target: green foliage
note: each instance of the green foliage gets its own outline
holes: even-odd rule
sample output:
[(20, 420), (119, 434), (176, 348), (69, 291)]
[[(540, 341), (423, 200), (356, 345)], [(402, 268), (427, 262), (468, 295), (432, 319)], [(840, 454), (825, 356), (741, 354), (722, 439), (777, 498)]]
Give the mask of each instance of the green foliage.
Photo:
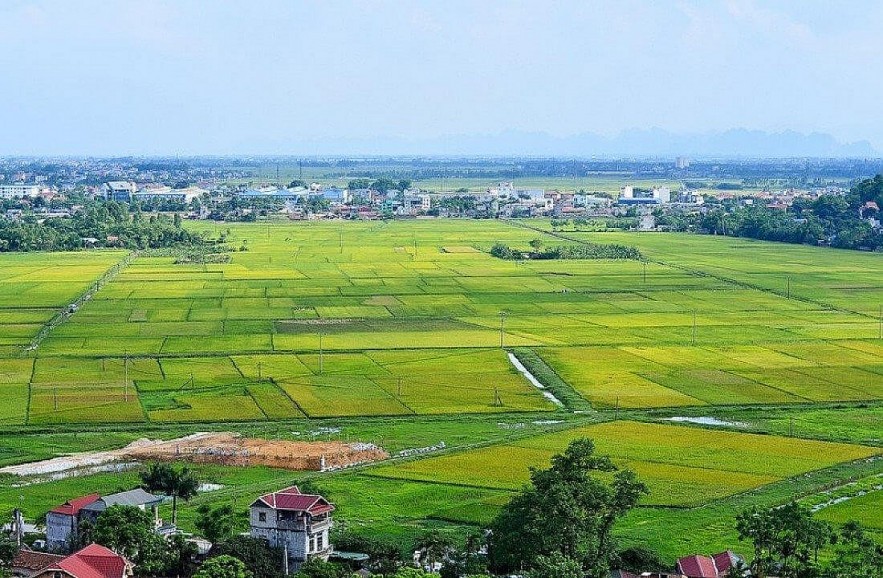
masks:
[(236, 558), (227, 555), (223, 555), (207, 559), (200, 567), (198, 571), (194, 574), (194, 578), (250, 578), (253, 576), (246, 568), (244, 563)]
[(236, 523), (236, 515), (232, 506), (228, 504), (224, 504), (214, 507), (212, 507), (207, 504), (202, 504), (197, 509), (197, 517), (195, 524), (205, 538), (214, 544), (227, 539), (233, 534)]
[(325, 561), (319, 558), (311, 558), (303, 564), (295, 575), (298, 578), (346, 578), (352, 574), (345, 566), (331, 562)]
[(237, 535), (228, 538), (222, 542), (213, 544), (211, 555), (216, 556), (226, 555), (234, 557), (242, 561), (245, 565), (247, 570), (256, 577), (265, 578), (283, 578), (283, 559), (284, 553), (283, 549), (273, 547), (265, 540), (248, 536)]
[(177, 523), (177, 502), (179, 498), (186, 502), (196, 495), (200, 483), (192, 469), (185, 466), (178, 469), (164, 463), (152, 463), (140, 474), (143, 487), (149, 491), (159, 491), (173, 498), (172, 511), (173, 523)]
[(85, 239), (95, 239), (88, 242), (88, 247), (121, 247), (129, 249), (138, 249), (198, 245), (205, 242), (200, 235), (181, 227), (180, 217), (176, 220), (163, 215), (146, 220), (130, 216), (127, 206), (114, 202), (101, 203), (95, 202), (88, 204), (80, 211), (68, 218), (49, 218), (40, 223), (33, 219), (14, 221), (0, 216), (0, 252), (77, 250), (87, 246)]
[(752, 573), (758, 578), (764, 578), (772, 574), (785, 578), (804, 578), (815, 575), (817, 568), (818, 551), (833, 539), (831, 530), (826, 523), (814, 519), (810, 510), (796, 502), (791, 502), (783, 506), (769, 509), (754, 507), (740, 513), (736, 519), (736, 527), (740, 539), (751, 541), (754, 547), (754, 555), (751, 566)]
[[(531, 486), (524, 489), (505, 506), (491, 526), (490, 559), (492, 568), (497, 571), (510, 571), (524, 566), (532, 569), (540, 557), (557, 553), (569, 559), (577, 560), (588, 575), (594, 578), (605, 577), (615, 553), (612, 531), (615, 521), (633, 508), (647, 489), (630, 470), (619, 470), (608, 457), (595, 455), (594, 443), (585, 437), (571, 441), (564, 453), (552, 457), (552, 466), (547, 470), (531, 469)], [(613, 473), (611, 482), (603, 482), (596, 474)]]
[(856, 522), (848, 522), (843, 526), (836, 541), (838, 545), (834, 556), (826, 570), (826, 576), (830, 578), (862, 578), (870, 576), (883, 576), (883, 546), (867, 535), (861, 525)]
[(549, 555), (541, 555), (536, 558), (533, 563), (533, 567), (525, 574), (525, 578), (584, 578), (585, 574), (580, 561), (568, 557), (557, 551)]
[(586, 243), (575, 245), (552, 246), (541, 251), (542, 241), (535, 239), (530, 242), (534, 251), (529, 253), (518, 251), (500, 243), (495, 244), (489, 252), (493, 256), (502, 259), (513, 260), (526, 258), (540, 260), (560, 259), (565, 260), (616, 259), (627, 259), (638, 260), (642, 258), (640, 251), (634, 247), (615, 244), (598, 244)]
[(153, 575), (163, 572), (168, 565), (166, 541), (154, 531), (154, 520), (151, 513), (132, 506), (113, 505), (100, 513), (94, 531), (94, 541), (133, 561), (142, 575)]

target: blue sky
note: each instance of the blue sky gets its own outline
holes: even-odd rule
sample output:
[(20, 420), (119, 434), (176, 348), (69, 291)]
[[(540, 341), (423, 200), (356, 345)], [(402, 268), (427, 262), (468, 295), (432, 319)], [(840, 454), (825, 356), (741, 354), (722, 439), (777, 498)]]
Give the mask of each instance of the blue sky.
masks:
[(2, 0), (0, 4), (0, 154), (166, 154), (307, 153), (311, 141), (399, 137), (419, 139), (513, 131), (542, 132), (561, 137), (586, 132), (611, 135), (627, 129), (657, 127), (676, 133), (699, 133), (740, 127), (769, 131), (824, 132), (844, 141), (867, 140), (883, 151), (883, 117), (880, 113), (883, 2), (763, 2), (759, 0), (699, 1), (403, 1), (152, 1)]

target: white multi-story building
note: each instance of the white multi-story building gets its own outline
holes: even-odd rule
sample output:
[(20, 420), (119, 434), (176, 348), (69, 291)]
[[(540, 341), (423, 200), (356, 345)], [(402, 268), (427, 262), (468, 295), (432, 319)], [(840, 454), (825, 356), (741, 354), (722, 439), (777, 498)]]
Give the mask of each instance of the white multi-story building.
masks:
[(36, 197), (40, 195), (41, 191), (41, 187), (37, 185), (13, 184), (0, 185), (0, 198), (8, 199), (22, 197)]
[(285, 549), (286, 571), (290, 573), (296, 572), (303, 563), (312, 558), (327, 560), (333, 550), (329, 540), (329, 532), (332, 526), (331, 512), (336, 508), (320, 495), (303, 494), (296, 485), (277, 492), (262, 496), (250, 505), (250, 533), (252, 537), (266, 539), (271, 546)]

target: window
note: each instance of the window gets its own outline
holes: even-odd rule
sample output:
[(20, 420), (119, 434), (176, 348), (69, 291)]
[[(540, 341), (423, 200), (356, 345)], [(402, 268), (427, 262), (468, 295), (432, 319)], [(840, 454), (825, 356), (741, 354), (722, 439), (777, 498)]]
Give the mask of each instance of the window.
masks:
[(264, 512), (259, 512), (258, 515), (258, 520), (261, 522), (266, 522), (266, 513)]
[(318, 551), (323, 549), (323, 542), (324, 542), (323, 538), (323, 534), (319, 534), (316, 538), (316, 550)]

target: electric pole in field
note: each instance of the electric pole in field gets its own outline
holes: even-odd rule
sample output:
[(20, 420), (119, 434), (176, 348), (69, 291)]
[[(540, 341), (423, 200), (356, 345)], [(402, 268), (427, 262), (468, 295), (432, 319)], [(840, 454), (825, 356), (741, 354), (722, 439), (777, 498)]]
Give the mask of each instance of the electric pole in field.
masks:
[(787, 276), (786, 291), (786, 298), (790, 300), (791, 286), (791, 280), (790, 275), (788, 278)]
[(647, 280), (647, 264), (646, 260), (642, 261), (643, 267), (643, 283), (646, 284)]
[(879, 316), (879, 338), (883, 340), (883, 304), (880, 305)]
[(128, 354), (126, 351), (124, 361), (124, 397), (126, 402), (130, 401), (129, 400), (128, 391)]
[(504, 325), (506, 314), (505, 310), (499, 313), (500, 317), (500, 348), (503, 349), (504, 347)]
[(696, 320), (696, 312), (694, 309), (692, 316), (692, 330), (691, 345), (695, 346), (696, 342), (697, 323)]
[(319, 374), (323, 374), (323, 335), (320, 331), (319, 336)]

